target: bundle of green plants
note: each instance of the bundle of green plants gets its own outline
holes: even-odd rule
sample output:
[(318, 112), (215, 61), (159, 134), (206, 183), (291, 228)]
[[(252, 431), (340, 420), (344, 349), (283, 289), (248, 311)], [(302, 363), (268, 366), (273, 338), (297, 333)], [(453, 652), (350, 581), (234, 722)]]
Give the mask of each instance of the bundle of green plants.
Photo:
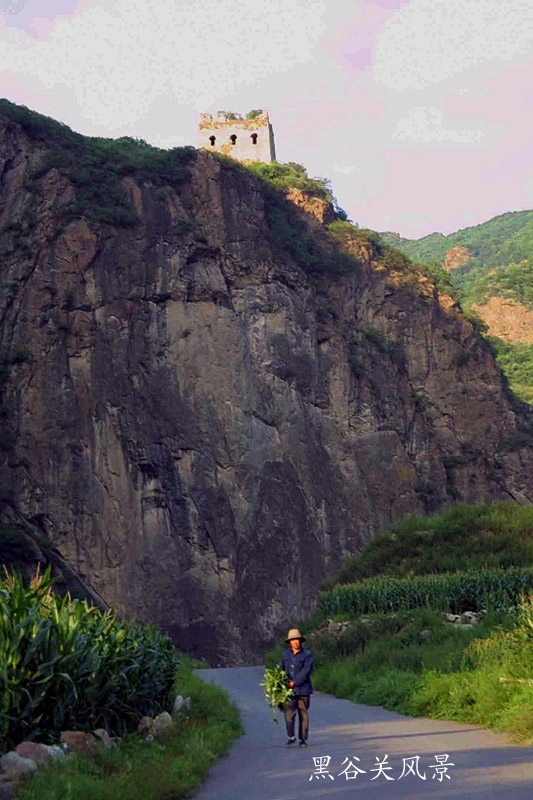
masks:
[(285, 671), (278, 666), (265, 669), (264, 681), (259, 684), (265, 687), (265, 700), (274, 711), (273, 718), (274, 723), (278, 723), (276, 711), (282, 709), (289, 698), (293, 696), (293, 691), (287, 684), (289, 679)]
[(520, 594), (533, 590), (533, 568), (511, 568), (507, 570), (478, 569), (450, 574), (411, 576), (406, 578), (380, 577), (364, 580), (355, 584), (340, 585), (320, 595), (318, 607), (325, 618), (339, 614), (354, 616), (367, 613), (383, 612), (424, 607), (451, 611), (455, 613), (480, 609), (503, 610), (518, 603)]
[(182, 655), (175, 677), (174, 692), (191, 698), (190, 708), (175, 717), (174, 726), (154, 741), (148, 741), (134, 734), (126, 734), (118, 746), (92, 754), (77, 753), (62, 761), (48, 760), (19, 791), (18, 800), (139, 800), (179, 800), (192, 797), (217, 758), (226, 754), (234, 740), (243, 733), (239, 712), (230, 700), (227, 692), (214, 684), (203, 680), (192, 670), (199, 665)]
[(44, 575), (37, 573), (29, 586), (25, 586), (21, 574), (6, 572), (0, 583), (0, 750), (10, 749), (23, 739), (55, 742), (61, 730), (104, 727), (117, 735), (134, 728), (142, 715), (154, 715), (167, 707), (179, 659), (170, 639), (153, 626), (118, 619), (110, 612), (104, 613), (84, 601), (72, 600), (69, 594), (61, 597), (52, 591), (53, 581), (48, 568)]

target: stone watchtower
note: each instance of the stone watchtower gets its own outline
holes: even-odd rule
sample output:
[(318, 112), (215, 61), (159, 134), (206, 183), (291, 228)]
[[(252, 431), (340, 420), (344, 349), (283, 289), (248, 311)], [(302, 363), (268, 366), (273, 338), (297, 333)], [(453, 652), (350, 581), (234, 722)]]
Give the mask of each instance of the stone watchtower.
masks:
[(273, 130), (267, 112), (262, 111), (251, 119), (234, 118), (230, 115), (220, 112), (214, 117), (210, 114), (204, 113), (200, 115), (199, 132), (199, 147), (218, 152), (242, 161), (246, 160), (268, 162), (276, 160)]

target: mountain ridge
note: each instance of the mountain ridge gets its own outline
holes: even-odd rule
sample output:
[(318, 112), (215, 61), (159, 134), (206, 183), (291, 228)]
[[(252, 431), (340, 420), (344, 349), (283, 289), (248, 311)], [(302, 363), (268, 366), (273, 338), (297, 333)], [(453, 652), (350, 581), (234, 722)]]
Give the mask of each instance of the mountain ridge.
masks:
[(72, 152), (48, 142), (4, 111), (0, 121), (0, 407), (3, 421), (0, 466), (0, 523), (23, 521), (40, 529), (53, 549), (88, 587), (119, 614), (159, 624), (181, 648), (218, 664), (251, 664), (284, 629), (314, 606), (319, 583), (382, 530), (405, 514), (428, 512), (456, 499), (475, 502), (512, 497), (520, 503), (532, 503), (533, 412), (510, 394), (481, 333), (431, 275), (380, 242), (378, 234), (337, 221), (323, 225), (323, 207), (309, 214), (301, 191), (294, 202), (246, 168), (203, 151), (182, 150), (165, 154), (142, 143), (73, 140)]

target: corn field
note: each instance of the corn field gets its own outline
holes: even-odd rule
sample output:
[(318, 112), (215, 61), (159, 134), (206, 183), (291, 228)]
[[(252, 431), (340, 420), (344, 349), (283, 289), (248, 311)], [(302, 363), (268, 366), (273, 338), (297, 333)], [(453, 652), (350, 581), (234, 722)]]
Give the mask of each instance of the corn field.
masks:
[(520, 603), (520, 594), (533, 591), (533, 568), (517, 568), (506, 569), (481, 569), (455, 573), (414, 576), (403, 578), (371, 578), (357, 583), (337, 586), (320, 596), (318, 608), (327, 618), (341, 613), (352, 616), (368, 613), (376, 613), (423, 607), (460, 613), (466, 610), (477, 610), (484, 608), (499, 611)]
[(48, 569), (43, 576), (37, 574), (27, 589), (20, 575), (6, 573), (0, 583), (0, 751), (10, 749), (24, 739), (54, 742), (63, 729), (91, 729), (101, 727), (118, 734), (133, 729), (142, 715), (153, 715), (165, 709), (179, 660), (170, 640), (154, 626), (119, 620), (110, 612), (104, 613), (83, 601), (71, 600), (69, 595), (61, 597), (52, 592), (52, 580)]

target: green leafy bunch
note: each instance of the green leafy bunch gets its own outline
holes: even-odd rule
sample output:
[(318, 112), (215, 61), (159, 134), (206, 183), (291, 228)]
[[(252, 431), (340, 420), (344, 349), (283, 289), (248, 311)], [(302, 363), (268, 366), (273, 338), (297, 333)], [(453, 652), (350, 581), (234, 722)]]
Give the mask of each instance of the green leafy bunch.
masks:
[(276, 712), (278, 710), (282, 710), (288, 699), (294, 695), (293, 690), (287, 687), (287, 683), (289, 678), (285, 671), (278, 666), (265, 670), (264, 681), (259, 684), (265, 687), (265, 700), (274, 711), (273, 722), (278, 723)]

